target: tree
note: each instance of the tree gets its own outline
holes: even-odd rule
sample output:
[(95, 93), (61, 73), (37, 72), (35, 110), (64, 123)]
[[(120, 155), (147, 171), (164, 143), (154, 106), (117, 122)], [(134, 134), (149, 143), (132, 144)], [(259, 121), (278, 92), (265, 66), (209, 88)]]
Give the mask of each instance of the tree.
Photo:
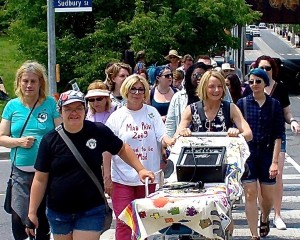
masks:
[[(105, 79), (104, 68), (108, 62), (121, 60), (122, 52), (127, 49), (138, 51), (143, 49), (146, 51), (147, 61), (163, 63), (164, 57), (170, 49), (177, 49), (181, 55), (188, 53), (195, 55), (216, 51), (229, 47), (238, 48), (240, 40), (225, 33), (225, 29), (229, 30), (236, 25), (244, 25), (248, 22), (253, 22), (258, 19), (259, 13), (251, 10), (244, 0), (208, 0), (204, 1), (192, 0), (150, 0), (146, 1), (138, 0), (93, 0), (93, 13), (55, 13), (56, 24), (57, 63), (61, 64), (61, 75), (62, 83), (58, 86), (61, 90), (67, 82), (75, 77), (79, 79), (80, 86), (84, 91), (88, 83), (96, 79)], [(47, 37), (46, 6), (44, 0), (6, 0), (5, 10), (11, 18), (9, 33), (17, 43), (22, 53), (30, 59), (35, 59), (47, 65)]]

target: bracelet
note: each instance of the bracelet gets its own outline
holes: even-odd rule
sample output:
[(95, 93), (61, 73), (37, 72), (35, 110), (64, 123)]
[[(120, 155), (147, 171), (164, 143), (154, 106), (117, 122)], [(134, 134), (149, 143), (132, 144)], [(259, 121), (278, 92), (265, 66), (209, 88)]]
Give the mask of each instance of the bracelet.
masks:
[(291, 119), (290, 121), (290, 125), (293, 121), (294, 122), (298, 123), (299, 122), (295, 119)]
[(271, 163), (278, 164), (278, 160), (277, 162), (273, 162)]

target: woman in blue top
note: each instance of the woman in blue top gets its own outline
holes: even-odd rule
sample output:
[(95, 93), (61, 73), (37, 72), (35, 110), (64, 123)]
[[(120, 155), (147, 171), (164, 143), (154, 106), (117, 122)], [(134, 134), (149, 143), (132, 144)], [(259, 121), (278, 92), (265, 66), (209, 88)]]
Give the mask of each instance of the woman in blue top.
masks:
[[(27, 61), (17, 70), (15, 82), (15, 93), (17, 98), (10, 100), (4, 108), (0, 125), (0, 145), (11, 149), (10, 157), (13, 165), (12, 178), (13, 178), (12, 199), (12, 231), (15, 239), (26, 239), (27, 235), (25, 232), (25, 220), (27, 219), (29, 202), (30, 189), (34, 174), (34, 166), (40, 141), (43, 136), (61, 122), (60, 116), (56, 109), (56, 103), (53, 97), (47, 97), (47, 78), (45, 68), (40, 64), (36, 62)], [(45, 205), (41, 205), (39, 212), (40, 224), (37, 230), (37, 239), (50, 239), (49, 226), (45, 213)], [(34, 108), (21, 136), (19, 135), (32, 108)]]
[(173, 75), (168, 65), (163, 65), (165, 66), (158, 66), (155, 71), (155, 77), (156, 81), (154, 86), (150, 91), (150, 99), (148, 100), (148, 104), (149, 104), (157, 109), (160, 114), (162, 118), (163, 122), (165, 122), (170, 102), (173, 96), (177, 91), (176, 89), (172, 87)]

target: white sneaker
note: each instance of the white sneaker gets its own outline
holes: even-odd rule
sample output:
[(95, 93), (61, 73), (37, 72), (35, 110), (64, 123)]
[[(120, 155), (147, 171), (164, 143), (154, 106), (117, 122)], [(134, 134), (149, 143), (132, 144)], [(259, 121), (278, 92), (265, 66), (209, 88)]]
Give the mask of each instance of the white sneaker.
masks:
[(286, 230), (286, 224), (284, 222), (281, 217), (277, 217), (275, 220), (275, 216), (273, 220), (273, 225), (279, 230)]

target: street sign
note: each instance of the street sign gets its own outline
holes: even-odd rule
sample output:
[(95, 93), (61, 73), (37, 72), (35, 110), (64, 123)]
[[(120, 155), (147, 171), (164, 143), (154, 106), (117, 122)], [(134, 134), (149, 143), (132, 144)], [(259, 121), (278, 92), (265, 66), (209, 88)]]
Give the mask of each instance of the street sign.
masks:
[(52, 0), (54, 1), (53, 3), (55, 10), (55, 12), (85, 12), (92, 11), (92, 0)]

